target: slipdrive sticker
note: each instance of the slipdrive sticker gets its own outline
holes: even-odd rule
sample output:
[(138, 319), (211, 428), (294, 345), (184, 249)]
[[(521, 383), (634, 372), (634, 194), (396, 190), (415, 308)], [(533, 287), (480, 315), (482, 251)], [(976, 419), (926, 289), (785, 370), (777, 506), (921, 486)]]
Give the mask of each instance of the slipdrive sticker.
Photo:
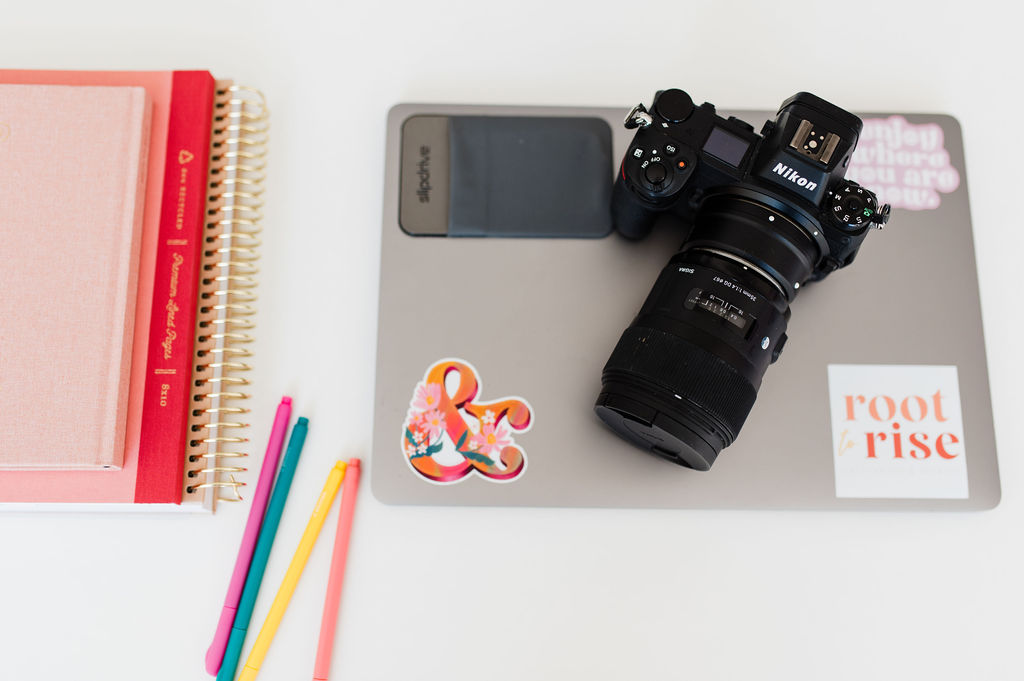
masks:
[(966, 452), (956, 366), (862, 365), (829, 365), (828, 370), (836, 496), (842, 498), (967, 499), (968, 495)]
[(525, 433), (532, 424), (532, 409), (525, 400), (513, 397), (487, 402), (475, 400), (482, 389), (480, 375), (472, 365), (460, 359), (444, 359), (428, 368), (423, 379), (414, 388), (409, 411), (402, 428), (401, 447), (407, 462), (416, 474), (431, 482), (443, 484), (458, 482), (475, 473), (487, 480), (495, 482), (509, 482), (522, 476), (526, 468), (526, 453), (514, 443), (512, 432)]

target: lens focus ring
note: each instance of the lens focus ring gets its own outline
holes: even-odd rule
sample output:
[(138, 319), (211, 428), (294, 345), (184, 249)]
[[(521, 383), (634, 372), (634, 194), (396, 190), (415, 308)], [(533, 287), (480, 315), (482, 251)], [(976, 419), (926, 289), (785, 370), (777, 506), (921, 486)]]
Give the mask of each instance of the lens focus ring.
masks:
[(753, 385), (725, 361), (680, 337), (651, 328), (634, 326), (625, 331), (604, 368), (603, 381), (642, 381), (661, 388), (655, 392), (665, 406), (651, 405), (660, 412), (676, 412), (678, 402), (685, 401), (696, 410), (686, 409), (689, 414), (686, 425), (699, 434), (715, 449), (730, 445), (735, 439), (756, 399), (756, 391)]

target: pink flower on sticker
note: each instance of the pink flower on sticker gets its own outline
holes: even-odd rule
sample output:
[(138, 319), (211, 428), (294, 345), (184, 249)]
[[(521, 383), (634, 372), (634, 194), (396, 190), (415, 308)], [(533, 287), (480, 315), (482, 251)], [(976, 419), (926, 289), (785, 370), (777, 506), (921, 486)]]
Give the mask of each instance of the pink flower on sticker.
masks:
[(428, 434), (429, 438), (432, 439), (439, 437), (445, 426), (445, 421), (444, 417), (439, 411), (435, 409), (424, 414), (421, 426)]
[(511, 444), (512, 440), (509, 436), (509, 431), (503, 427), (496, 428), (494, 424), (484, 424), (479, 434), (473, 435), (472, 442), (476, 444), (482, 454), (489, 455), (493, 452), (500, 452), (502, 448)]
[(441, 385), (437, 383), (422, 383), (417, 386), (412, 406), (413, 408), (424, 412), (432, 410), (437, 410), (440, 404), (441, 396)]

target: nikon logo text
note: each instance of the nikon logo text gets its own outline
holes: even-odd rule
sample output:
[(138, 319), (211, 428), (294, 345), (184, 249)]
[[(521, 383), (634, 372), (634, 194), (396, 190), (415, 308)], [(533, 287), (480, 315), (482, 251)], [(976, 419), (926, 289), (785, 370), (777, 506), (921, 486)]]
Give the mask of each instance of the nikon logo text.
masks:
[(773, 172), (792, 182), (797, 185), (810, 191), (814, 191), (817, 187), (817, 183), (809, 181), (805, 178), (801, 176), (792, 168), (780, 162), (773, 168)]

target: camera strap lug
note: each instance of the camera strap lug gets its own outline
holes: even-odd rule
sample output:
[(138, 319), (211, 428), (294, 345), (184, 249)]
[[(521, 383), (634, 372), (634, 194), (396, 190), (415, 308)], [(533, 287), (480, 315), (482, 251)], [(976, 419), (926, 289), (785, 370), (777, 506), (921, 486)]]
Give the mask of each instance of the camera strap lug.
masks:
[(881, 206), (876, 212), (870, 221), (875, 224), (873, 225), (875, 228), (881, 230), (888, 221), (891, 213), (891, 205), (887, 203)]
[(624, 126), (626, 129), (645, 128), (649, 126), (653, 122), (653, 118), (641, 102), (632, 108), (624, 120)]

